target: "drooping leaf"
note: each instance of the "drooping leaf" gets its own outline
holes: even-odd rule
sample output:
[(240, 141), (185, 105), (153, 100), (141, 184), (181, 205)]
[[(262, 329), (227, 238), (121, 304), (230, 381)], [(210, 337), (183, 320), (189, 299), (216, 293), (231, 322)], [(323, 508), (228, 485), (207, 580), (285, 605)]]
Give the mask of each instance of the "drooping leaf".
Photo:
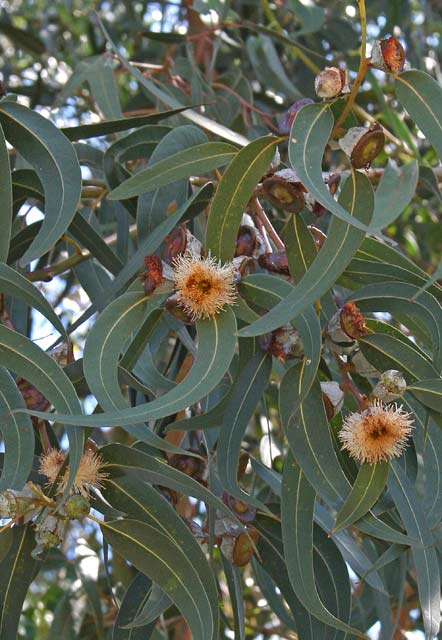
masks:
[[(319, 595), (315, 579), (313, 559), (313, 516), (316, 493), (308, 482), (301, 469), (295, 462), (292, 456), (288, 454), (284, 467), (282, 490), (282, 529), (284, 545), (284, 553), (292, 586), (299, 599), (309, 612), (324, 623), (351, 634), (362, 635), (358, 630), (354, 629), (348, 624), (349, 620), (340, 620), (326, 608)], [(344, 596), (342, 592), (338, 596)]]
[[(293, 320), (310, 305), (320, 298), (332, 286), (348, 264), (364, 238), (364, 233), (339, 219), (333, 218), (328, 234), (327, 239), (310, 268), (291, 293), (270, 311), (251, 325), (240, 330), (239, 335), (245, 337), (255, 336), (273, 330), (289, 321)], [(372, 188), (366, 177), (357, 172), (353, 172), (350, 178), (346, 181), (339, 200), (359, 219), (368, 222), (371, 216), (373, 208), (373, 193)], [(305, 112), (303, 108), (299, 113)]]
[(237, 152), (236, 148), (226, 143), (216, 142), (211, 142), (195, 146), (180, 152), (147, 168), (132, 176), (111, 192), (107, 197), (111, 200), (120, 200), (146, 193), (184, 178), (194, 175), (205, 174), (230, 162)]
[(254, 141), (238, 152), (224, 173), (218, 187), (210, 209), (206, 230), (206, 250), (216, 257), (223, 261), (231, 260), (234, 255), (237, 233), (244, 210), (252, 194), (253, 190), (268, 167), (275, 153), (275, 148), (279, 140), (273, 136), (265, 136)]
[(433, 538), (417, 495), (410, 481), (404, 472), (399, 462), (395, 461), (391, 464), (389, 487), (398, 510), (409, 535), (418, 541), (411, 548), (416, 570), (420, 602), (425, 630), (428, 638), (432, 638), (439, 633), (441, 621), (440, 604), (440, 572)]
[(17, 408), (25, 409), (25, 402), (14, 381), (6, 369), (0, 366), (0, 417), (0, 432), (2, 433), (5, 450), (3, 469), (0, 480), (0, 492), (9, 489), (21, 490), (27, 480), (32, 467), (34, 454), (34, 430), (30, 418), (25, 413), (17, 414), (12, 412)]
[[(65, 411), (75, 415), (81, 411), (81, 406), (73, 385), (57, 362), (35, 344), (28, 338), (12, 330), (0, 325), (0, 357), (3, 366), (23, 377), (38, 389), (58, 411)], [(79, 427), (67, 430), (70, 445), (69, 454), (70, 475), (65, 492), (69, 491), (76, 474), (83, 450), (83, 440), (82, 431)], [(17, 415), (25, 410), (16, 410)]]
[(417, 161), (413, 161), (399, 169), (393, 160), (389, 160), (386, 166), (382, 177), (376, 189), (375, 196), (375, 206), (372, 220), (370, 226), (374, 229), (383, 229), (394, 221), (404, 210), (410, 202), (416, 190), (419, 174), (419, 167)]
[(0, 537), (12, 535), (12, 543), (7, 554), (0, 563), (0, 640), (10, 640), (17, 637), (19, 621), (25, 597), (31, 582), (39, 568), (40, 563), (32, 558), (30, 554), (35, 546), (35, 539), (32, 525), (14, 527), (11, 531), (7, 530), (1, 533)]
[(126, 626), (135, 619), (142, 609), (150, 594), (152, 585), (152, 581), (140, 572), (130, 584), (121, 603), (119, 611), (114, 624), (112, 640), (145, 640), (150, 637), (150, 633), (156, 624), (156, 620), (152, 623), (148, 623), (135, 629), (130, 629)]
[[(123, 426), (171, 415), (198, 401), (209, 393), (219, 382), (226, 372), (233, 357), (236, 344), (235, 334), (236, 330), (235, 316), (230, 308), (209, 319), (197, 322), (199, 339), (198, 346), (198, 355), (189, 373), (183, 381), (166, 394), (149, 403), (141, 404), (135, 407), (91, 416), (78, 415), (74, 417), (67, 415), (56, 415), (57, 419), (67, 424), (80, 424), (86, 426), (118, 425)], [(31, 413), (40, 417), (45, 415), (38, 412)]]
[(365, 515), (372, 507), (376, 502), (385, 487), (389, 469), (387, 461), (376, 464), (365, 463), (361, 465), (356, 479), (351, 491), (344, 504), (340, 509), (336, 517), (333, 533), (339, 530), (350, 526)]
[(406, 71), (395, 78), (395, 91), (399, 102), (404, 107), (432, 145), (440, 159), (442, 156), (442, 89), (439, 83), (426, 73), (419, 70)]
[(9, 141), (34, 168), (43, 186), (45, 194), (45, 217), (41, 229), (21, 260), (21, 264), (25, 266), (32, 260), (39, 257), (52, 248), (66, 230), (75, 215), (81, 192), (81, 171), (74, 149), (55, 125), (34, 111), (28, 109), (21, 104), (5, 101), (0, 104), (0, 122)]
[(172, 541), (169, 536), (148, 524), (133, 520), (118, 520), (102, 523), (102, 530), (106, 540), (113, 548), (142, 572), (153, 579), (167, 594), (186, 618), (192, 631), (194, 640), (216, 640), (218, 636), (217, 622), (208, 596), (198, 573), (182, 549)]
[(3, 130), (0, 125), (0, 174), (2, 177), (0, 184), (0, 202), (2, 203), (0, 213), (0, 227), (2, 231), (0, 235), (0, 262), (6, 262), (8, 256), (11, 231), (12, 217), (12, 189), (11, 172), (9, 160), (9, 154)]
[(42, 293), (26, 278), (18, 272), (5, 264), (0, 263), (0, 291), (8, 295), (15, 296), (25, 302), (31, 307), (37, 310), (44, 315), (47, 320), (53, 325), (62, 336), (66, 335), (63, 325)]

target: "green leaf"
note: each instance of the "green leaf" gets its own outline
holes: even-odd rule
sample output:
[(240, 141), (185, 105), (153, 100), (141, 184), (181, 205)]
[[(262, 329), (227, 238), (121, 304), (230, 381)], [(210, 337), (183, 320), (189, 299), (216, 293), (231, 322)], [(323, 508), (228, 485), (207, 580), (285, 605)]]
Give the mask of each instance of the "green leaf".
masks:
[(400, 462), (392, 461), (388, 485), (400, 515), (409, 535), (419, 541), (411, 547), (416, 570), (420, 604), (426, 633), (428, 638), (432, 638), (438, 634), (441, 620), (440, 605), (440, 579), (439, 566), (432, 534), (429, 528), (418, 497), (413, 486), (401, 467)]
[(259, 351), (243, 369), (236, 383), (229, 402), (225, 409), (223, 423), (218, 437), (217, 454), (217, 467), (220, 480), (225, 490), (236, 497), (263, 510), (265, 510), (261, 502), (244, 492), (238, 484), (237, 479), (238, 464), (242, 440), (247, 426), (264, 391), (267, 386), (272, 366), (272, 357), (265, 353)]
[[(309, 306), (324, 295), (344, 270), (364, 238), (364, 233), (339, 219), (333, 218), (326, 241), (311, 266), (291, 293), (270, 311), (251, 325), (240, 330), (237, 335), (244, 337), (249, 337), (262, 334), (273, 330), (293, 320)], [(346, 181), (339, 200), (348, 207), (358, 219), (369, 222), (373, 208), (373, 193), (371, 185), (366, 177), (358, 172), (352, 172), (351, 177)], [(303, 112), (308, 107), (304, 107), (299, 113)]]
[(104, 121), (103, 122), (70, 127), (61, 128), (62, 133), (71, 141), (75, 141), (97, 137), (137, 128), (146, 125), (154, 124), (164, 119), (175, 115), (184, 111), (190, 107), (182, 106), (168, 111), (155, 113), (147, 115), (130, 117)]
[(419, 380), (419, 382), (414, 382), (406, 388), (416, 397), (416, 399), (427, 407), (439, 413), (442, 413), (442, 381), (441, 377), (436, 379), (424, 380)]
[(34, 430), (29, 416), (22, 414), (16, 414), (12, 411), (17, 408), (26, 409), (25, 402), (14, 381), (6, 369), (0, 366), (0, 414), (3, 418), (0, 422), (0, 432), (2, 433), (5, 450), (4, 462), (0, 482), (0, 492), (9, 489), (21, 490), (26, 482), (33, 465), (34, 449)]
[(158, 162), (134, 175), (114, 189), (107, 197), (111, 200), (122, 200), (152, 191), (181, 179), (187, 178), (193, 175), (205, 174), (230, 162), (237, 152), (236, 148), (229, 144), (220, 142), (211, 142), (198, 145), (177, 153), (164, 160)]
[(440, 159), (442, 159), (442, 89), (439, 83), (426, 73), (419, 70), (411, 70), (403, 73), (395, 78), (395, 91), (399, 102), (407, 111), (411, 117), (427, 138), (435, 150)]
[(138, 34), (153, 41), (160, 42), (168, 45), (175, 44), (180, 44), (186, 42), (186, 36), (187, 35), (173, 32), (156, 32), (148, 30), (147, 31), (143, 31)]
[(281, 508), (282, 528), (284, 547), (284, 554), (287, 564), (287, 568), (292, 586), (297, 596), (305, 608), (313, 615), (324, 623), (351, 634), (362, 636), (361, 632), (351, 627), (348, 623), (349, 615), (347, 620), (340, 620), (325, 607), (319, 595), (315, 579), (313, 560), (313, 517), (316, 494), (314, 490), (308, 482), (300, 468), (289, 452), (284, 465)]
[(55, 125), (37, 113), (17, 103), (3, 101), (0, 105), (0, 121), (7, 139), (34, 168), (43, 186), (45, 194), (45, 217), (41, 229), (21, 260), (21, 264), (25, 266), (32, 260), (41, 256), (52, 248), (66, 230), (75, 215), (81, 192), (81, 171), (74, 149)]
[(142, 574), (138, 574), (129, 585), (120, 606), (113, 630), (112, 640), (146, 640), (150, 637), (150, 633), (156, 624), (156, 619), (153, 623), (149, 623), (142, 627), (135, 629), (125, 628), (138, 616), (149, 597), (152, 584), (151, 580)]
[(31, 307), (39, 311), (57, 330), (63, 336), (67, 336), (62, 323), (40, 291), (26, 278), (18, 272), (5, 264), (0, 263), (0, 291), (8, 295), (17, 297), (25, 302)]
[[(354, 206), (348, 211), (346, 206), (339, 204), (330, 193), (325, 184), (322, 174), (322, 164), (324, 152), (333, 128), (334, 119), (328, 103), (305, 105), (296, 115), (292, 127), (289, 140), (289, 159), (300, 180), (312, 196), (335, 216), (348, 224), (366, 232), (369, 221), (358, 215), (354, 216)], [(364, 202), (364, 198), (357, 197), (358, 203)]]
[[(56, 415), (56, 418), (66, 424), (90, 426), (125, 426), (174, 414), (196, 402), (208, 394), (220, 381), (226, 372), (234, 355), (236, 343), (236, 324), (235, 317), (231, 308), (227, 307), (225, 311), (218, 314), (212, 319), (197, 322), (198, 334), (198, 352), (197, 357), (189, 373), (183, 381), (166, 394), (150, 402), (139, 405), (135, 407), (91, 416), (78, 415), (74, 417), (70, 415)], [(45, 413), (31, 412), (34, 416), (45, 417)]]
[(275, 148), (280, 140), (272, 135), (256, 139), (239, 152), (227, 168), (219, 184), (211, 206), (206, 229), (206, 250), (224, 262), (233, 259), (236, 243), (236, 237), (243, 213), (255, 187), (267, 169), (275, 153)]
[(69, 231), (74, 237), (83, 246), (90, 251), (92, 256), (102, 264), (111, 274), (116, 275), (123, 267), (123, 263), (110, 247), (106, 243), (103, 239), (99, 231), (90, 224), (87, 219), (87, 215), (91, 212), (83, 209), (81, 213), (76, 214), (69, 227)]
[[(82, 409), (73, 385), (57, 362), (26, 337), (12, 330), (0, 325), (0, 358), (3, 366), (23, 377), (38, 389), (58, 411), (66, 411), (72, 414), (78, 414)], [(83, 450), (83, 438), (81, 428), (67, 429), (69, 441), (69, 459), (70, 473), (65, 492), (69, 491), (76, 474)], [(25, 411), (16, 409), (17, 415)], [(44, 413), (45, 418), (52, 414)]]
[(33, 527), (29, 525), (13, 527), (11, 531), (7, 530), (1, 533), (0, 537), (12, 535), (12, 543), (6, 556), (0, 563), (0, 640), (10, 640), (17, 637), (19, 620), (23, 605), (29, 586), (40, 566), (39, 562), (33, 559), (30, 554), (35, 546)]
[(6, 262), (8, 255), (11, 232), (12, 216), (12, 190), (11, 171), (9, 159), (9, 154), (3, 130), (0, 125), (0, 174), (2, 177), (0, 184), (0, 202), (2, 203), (0, 211), (0, 227), (1, 231), (0, 238), (0, 262)]
[(357, 477), (350, 493), (347, 497), (345, 502), (336, 516), (335, 524), (333, 528), (333, 533), (350, 526), (365, 515), (371, 509), (378, 499), (385, 487), (389, 470), (389, 466), (387, 462), (383, 462), (376, 464), (363, 463), (360, 468)]
[(105, 539), (117, 552), (130, 562), (139, 570), (150, 577), (163, 589), (185, 617), (192, 631), (194, 640), (218, 640), (218, 625), (208, 596), (198, 573), (193, 565), (184, 552), (168, 535), (149, 525), (135, 520), (118, 520), (110, 522), (106, 522), (101, 525)]
[(400, 169), (391, 158), (384, 169), (384, 172), (375, 193), (375, 206), (373, 216), (370, 227), (374, 229), (383, 229), (397, 219), (401, 214), (410, 202), (415, 193), (419, 175), (419, 167), (417, 161), (413, 160)]
[(246, 640), (245, 629), (245, 614), (243, 592), (243, 587), (240, 569), (227, 560), (222, 552), (220, 555), (223, 568), (229, 593), (233, 614), (234, 631), (236, 640)]

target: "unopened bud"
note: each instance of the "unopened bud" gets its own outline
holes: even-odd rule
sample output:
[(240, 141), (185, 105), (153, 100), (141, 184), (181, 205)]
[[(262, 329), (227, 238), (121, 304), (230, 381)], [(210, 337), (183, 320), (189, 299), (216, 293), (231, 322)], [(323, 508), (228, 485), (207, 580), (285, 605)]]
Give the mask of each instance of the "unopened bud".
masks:
[[(355, 304), (350, 302), (345, 304), (342, 309), (336, 312), (329, 322), (327, 330), (328, 336), (333, 344), (341, 349), (339, 352), (345, 353), (345, 348), (353, 348), (356, 339), (366, 333), (365, 319)], [(331, 349), (335, 351), (336, 349)]]
[(379, 124), (375, 124), (372, 128), (360, 127), (353, 127), (348, 130), (344, 137), (339, 140), (339, 145), (344, 152), (348, 157), (353, 167), (357, 169), (368, 168), (383, 149), (385, 144), (385, 137), (382, 128)]
[(169, 313), (182, 322), (187, 325), (194, 325), (195, 322), (179, 303), (178, 295), (174, 294), (168, 298), (165, 303), (165, 308)]
[(246, 256), (238, 256), (233, 259), (234, 271), (234, 280), (235, 284), (239, 284), (245, 276), (252, 274), (256, 271), (257, 264), (257, 260), (255, 258)]
[(156, 254), (153, 254), (145, 256), (144, 261), (146, 271), (141, 274), (140, 278), (143, 284), (144, 290), (146, 295), (151, 295), (163, 281), (163, 272), (161, 259)]
[(399, 73), (403, 70), (405, 62), (405, 52), (403, 47), (399, 41), (393, 37), (390, 38), (376, 41), (373, 46), (370, 64), (374, 67), (389, 71), (395, 74)]
[(326, 411), (328, 420), (330, 420), (341, 411), (344, 401), (344, 393), (338, 383), (334, 381), (326, 381), (320, 383), (323, 397), (324, 404)]
[(347, 70), (343, 70), (336, 67), (327, 67), (318, 73), (315, 78), (315, 91), (317, 96), (324, 99), (329, 99), (334, 98), (344, 93), (348, 93), (350, 89), (348, 85), (348, 74)]
[(65, 529), (65, 525), (60, 519), (53, 515), (47, 515), (41, 522), (37, 523), (35, 531), (35, 538), (37, 545), (33, 552), (33, 557), (37, 556), (44, 550), (57, 546), (63, 542)]
[(234, 541), (232, 556), (233, 565), (234, 564), (239, 567), (245, 566), (253, 556), (254, 550), (253, 544), (257, 543), (259, 536), (258, 532), (254, 529), (247, 532), (242, 532)]
[(376, 385), (373, 390), (373, 395), (380, 400), (388, 403), (402, 396), (406, 390), (407, 386), (406, 380), (401, 372), (396, 370), (388, 370), (382, 373)]
[(309, 98), (302, 98), (293, 103), (286, 113), (283, 117), (279, 124), (279, 132), (282, 134), (289, 134), (294, 118), (300, 109), (309, 104), (313, 104), (313, 100)]
[(18, 378), (16, 384), (24, 399), (27, 409), (31, 410), (40, 411), (46, 411), (50, 407), (50, 403), (45, 397), (38, 389), (23, 378)]
[(84, 517), (88, 515), (90, 510), (90, 503), (88, 499), (80, 495), (74, 495), (69, 498), (63, 507), (64, 515), (70, 519), (79, 519)]
[(268, 200), (275, 206), (286, 211), (298, 213), (305, 207), (305, 197), (306, 189), (296, 174), (292, 169), (284, 169), (277, 172), (272, 176), (264, 180), (262, 187), (264, 197)]
[(244, 256), (251, 257), (259, 247), (259, 243), (256, 230), (255, 228), (247, 225), (241, 225), (238, 231), (236, 245), (235, 253), (235, 257)]
[[(207, 473), (207, 465), (206, 461), (194, 456), (179, 454), (173, 454), (169, 460), (169, 465), (200, 482), (206, 481)], [(197, 453), (194, 449), (190, 451)]]
[(290, 275), (288, 264), (287, 255), (285, 251), (277, 251), (269, 253), (268, 252), (261, 254), (258, 259), (258, 262), (260, 266), (270, 272), (288, 276)]

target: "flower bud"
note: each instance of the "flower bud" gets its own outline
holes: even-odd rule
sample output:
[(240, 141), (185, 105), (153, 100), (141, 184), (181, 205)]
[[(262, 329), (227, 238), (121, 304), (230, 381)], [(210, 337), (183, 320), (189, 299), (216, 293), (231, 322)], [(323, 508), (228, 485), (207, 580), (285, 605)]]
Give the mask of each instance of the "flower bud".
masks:
[(235, 253), (235, 257), (244, 256), (251, 257), (259, 247), (258, 237), (255, 228), (247, 225), (241, 225), (238, 231)]
[(382, 373), (376, 385), (373, 390), (373, 395), (379, 400), (388, 403), (402, 396), (406, 390), (407, 386), (406, 380), (401, 372), (396, 370), (388, 370)]
[(19, 491), (8, 489), (0, 494), (0, 518), (19, 518), (31, 513), (36, 509), (40, 507), (40, 503), (37, 497), (32, 492), (26, 484), (23, 490)]
[(330, 420), (341, 411), (344, 401), (344, 393), (338, 383), (334, 381), (326, 381), (320, 383), (321, 387), (324, 404), (326, 411), (328, 420)]
[(257, 266), (257, 262), (255, 258), (246, 256), (238, 256), (233, 259), (234, 271), (234, 278), (235, 284), (239, 284), (244, 277), (255, 272)]
[(163, 281), (163, 272), (161, 259), (154, 254), (145, 256), (144, 261), (146, 271), (141, 274), (140, 278), (143, 284), (144, 290), (146, 295), (151, 295)]
[(81, 495), (74, 495), (69, 498), (63, 507), (63, 514), (70, 519), (79, 519), (84, 517), (88, 515), (90, 510), (90, 504), (89, 500)]
[(184, 254), (186, 248), (187, 242), (187, 238), (186, 229), (184, 225), (180, 225), (182, 226), (175, 227), (170, 234), (166, 236), (165, 241), (164, 260), (167, 264), (171, 264), (174, 258), (179, 255)]
[(405, 62), (405, 52), (403, 47), (399, 41), (393, 37), (390, 38), (376, 41), (373, 46), (370, 64), (374, 67), (389, 71), (395, 74), (399, 73), (403, 70)]
[(37, 556), (46, 549), (57, 546), (63, 542), (65, 529), (64, 523), (54, 515), (50, 514), (37, 523), (35, 530), (35, 538), (37, 545), (33, 552), (33, 557)]
[(16, 498), (12, 490), (5, 490), (0, 496), (0, 518), (4, 519), (15, 518), (17, 511), (17, 503)]
[(288, 266), (287, 256), (285, 251), (277, 251), (269, 253), (268, 252), (261, 254), (258, 259), (258, 262), (261, 267), (273, 273), (277, 273), (283, 275), (289, 276), (290, 274)]
[(232, 560), (235, 565), (239, 567), (245, 566), (250, 560), (254, 552), (252, 541), (256, 545), (260, 534), (254, 529), (247, 532), (242, 532), (234, 541), (232, 553)]
[(351, 338), (356, 339), (367, 333), (367, 329), (365, 325), (365, 318), (356, 305), (352, 302), (345, 303), (340, 312), (340, 324), (343, 331)]
[(240, 522), (245, 523), (250, 523), (255, 519), (256, 515), (256, 508), (224, 492), (223, 497), (223, 501), (232, 511), (236, 516)]
[(385, 137), (382, 128), (379, 124), (375, 124), (372, 128), (360, 127), (353, 127), (348, 130), (344, 137), (339, 140), (339, 145), (346, 155), (348, 156), (353, 167), (357, 169), (368, 168), (383, 149), (385, 144)]
[(279, 124), (279, 132), (282, 134), (289, 134), (293, 121), (296, 115), (300, 109), (308, 104), (313, 104), (313, 100), (309, 98), (302, 98), (293, 103), (286, 113), (283, 117)]
[(315, 91), (317, 96), (324, 99), (329, 99), (334, 98), (344, 93), (348, 93), (350, 89), (348, 85), (348, 74), (347, 70), (343, 70), (336, 67), (327, 67), (318, 73), (315, 78)]
[(174, 294), (168, 298), (165, 303), (165, 308), (169, 313), (182, 322), (187, 325), (193, 325), (196, 323), (179, 303), (178, 295)]
[(262, 189), (264, 197), (268, 200), (275, 206), (286, 211), (298, 213), (305, 207), (305, 197), (306, 189), (296, 174), (292, 169), (284, 169), (277, 172), (272, 176), (264, 180), (262, 184)]

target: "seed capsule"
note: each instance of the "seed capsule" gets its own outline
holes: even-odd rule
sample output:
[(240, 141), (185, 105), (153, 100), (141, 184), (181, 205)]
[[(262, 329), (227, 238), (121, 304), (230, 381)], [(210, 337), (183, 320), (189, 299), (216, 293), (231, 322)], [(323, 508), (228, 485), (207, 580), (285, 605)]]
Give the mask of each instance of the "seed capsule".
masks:
[(146, 295), (151, 295), (159, 285), (161, 285), (163, 281), (163, 272), (161, 259), (154, 254), (145, 256), (144, 261), (146, 271), (140, 276), (144, 289)]
[(385, 137), (381, 125), (377, 124), (370, 128), (360, 127), (353, 127), (348, 130), (344, 137), (339, 140), (339, 145), (344, 152), (349, 158), (352, 165), (355, 169), (368, 168), (383, 149), (385, 144)]
[(235, 253), (235, 257), (245, 256), (249, 257), (253, 255), (255, 251), (259, 248), (259, 243), (256, 230), (252, 227), (247, 225), (241, 225), (238, 231)]
[(256, 515), (256, 508), (236, 498), (225, 492), (223, 495), (223, 501), (233, 512), (240, 521), (244, 523), (250, 523), (255, 519)]
[(302, 98), (293, 103), (286, 113), (283, 117), (279, 124), (279, 132), (282, 134), (287, 134), (289, 133), (294, 119), (299, 110), (305, 106), (309, 104), (313, 104), (313, 100), (309, 98)]
[(295, 172), (291, 169), (284, 169), (277, 172), (272, 176), (264, 180), (262, 184), (262, 189), (264, 197), (268, 200), (275, 206), (286, 211), (298, 213), (305, 207), (305, 194), (307, 191)]
[(315, 91), (317, 96), (324, 99), (330, 99), (349, 92), (348, 79), (348, 74), (347, 70), (343, 70), (336, 67), (327, 67), (317, 74), (315, 80)]
[(252, 541), (256, 545), (259, 538), (259, 533), (254, 529), (247, 532), (243, 532), (235, 539), (232, 552), (232, 560), (235, 565), (239, 567), (245, 566), (250, 560), (254, 552)]
[(84, 517), (89, 514), (90, 508), (90, 503), (88, 499), (80, 495), (74, 495), (69, 498), (63, 508), (64, 514), (70, 519), (79, 519)]
[(374, 67), (397, 74), (403, 70), (405, 62), (405, 50), (399, 41), (393, 37), (390, 38), (376, 41), (373, 46), (370, 64)]
[(258, 262), (261, 267), (273, 273), (277, 273), (283, 275), (289, 276), (290, 274), (288, 264), (287, 256), (285, 251), (276, 251), (271, 253), (267, 252), (260, 255), (258, 259)]

